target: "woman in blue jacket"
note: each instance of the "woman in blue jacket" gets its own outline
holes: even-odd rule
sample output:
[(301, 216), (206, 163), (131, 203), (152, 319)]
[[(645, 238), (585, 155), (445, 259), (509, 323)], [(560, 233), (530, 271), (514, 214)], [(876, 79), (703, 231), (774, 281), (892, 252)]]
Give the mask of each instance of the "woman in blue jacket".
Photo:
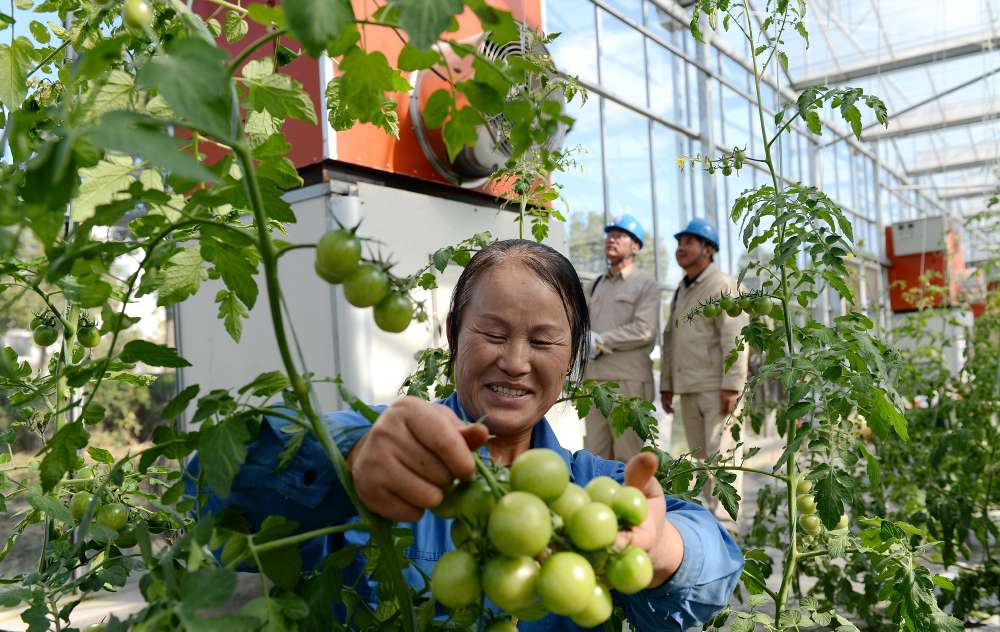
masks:
[[(631, 543), (648, 551), (655, 573), (649, 588), (632, 595), (614, 594), (615, 604), (624, 608), (631, 626), (639, 630), (684, 630), (704, 623), (729, 601), (744, 562), (739, 549), (711, 513), (694, 504), (665, 496), (655, 477), (656, 457), (646, 452), (625, 463), (601, 459), (586, 451), (572, 453), (562, 448), (544, 416), (560, 396), (566, 377), (581, 375), (587, 358), (588, 311), (580, 281), (568, 260), (552, 248), (522, 239), (496, 242), (477, 253), (463, 271), (454, 292), (446, 329), (457, 387), (454, 395), (434, 404), (409, 396), (383, 408), (375, 426), (350, 410), (324, 417), (341, 451), (347, 455), (357, 493), (368, 510), (411, 527), (414, 542), (405, 552), (413, 565), (405, 571), (409, 583), (421, 588), (437, 560), (453, 548), (449, 535), (451, 522), (426, 511), (443, 501), (443, 491), (457, 478), (469, 479), (475, 470), (470, 450), (478, 450), (498, 462), (509, 463), (529, 448), (552, 448), (566, 460), (573, 481), (580, 485), (604, 474), (643, 490), (650, 506), (646, 520), (630, 532)], [(319, 444), (310, 436), (288, 468), (274, 472), (289, 434), (283, 430), (289, 422), (268, 416), (225, 500), (213, 496), (206, 509), (214, 512), (226, 506), (240, 507), (257, 526), (268, 515), (281, 515), (298, 522), (302, 531), (356, 520), (355, 512)], [(367, 533), (349, 532), (313, 540), (302, 547), (304, 562), (310, 567), (346, 544), (364, 544)], [(518, 622), (520, 630), (579, 630), (569, 618), (551, 614), (539, 620)], [(359, 582), (362, 594), (374, 608), (378, 601), (372, 582)], [(350, 572), (363, 574), (363, 560), (358, 559)], [(485, 425), (467, 422), (485, 417)]]

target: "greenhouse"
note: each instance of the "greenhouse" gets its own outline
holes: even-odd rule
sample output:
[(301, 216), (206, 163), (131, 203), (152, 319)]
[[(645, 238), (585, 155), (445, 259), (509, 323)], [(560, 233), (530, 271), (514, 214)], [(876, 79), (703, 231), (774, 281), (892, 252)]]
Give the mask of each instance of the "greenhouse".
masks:
[(936, 631), (1000, 630), (1000, 209), (999, 2), (881, 0), (13, 0), (0, 16), (0, 632), (58, 630), (476, 630)]

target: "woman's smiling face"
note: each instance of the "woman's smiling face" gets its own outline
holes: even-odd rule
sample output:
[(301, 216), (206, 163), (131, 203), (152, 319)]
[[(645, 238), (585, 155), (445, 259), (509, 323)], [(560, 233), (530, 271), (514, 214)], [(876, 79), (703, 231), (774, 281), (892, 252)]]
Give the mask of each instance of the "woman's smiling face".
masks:
[(474, 418), (486, 416), (490, 431), (499, 436), (523, 434), (539, 421), (559, 397), (570, 366), (572, 349), (571, 330), (565, 307), (558, 293), (515, 259), (500, 264), (486, 272), (476, 283), (459, 325), (455, 362), (456, 388), (461, 406)]

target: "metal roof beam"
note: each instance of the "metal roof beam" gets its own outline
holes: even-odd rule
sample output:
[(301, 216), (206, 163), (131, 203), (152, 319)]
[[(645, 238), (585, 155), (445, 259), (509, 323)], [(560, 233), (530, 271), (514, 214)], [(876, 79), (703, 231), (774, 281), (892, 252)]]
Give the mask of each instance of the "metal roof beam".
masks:
[(804, 77), (792, 85), (797, 91), (812, 85), (823, 84), (838, 84), (877, 74), (881, 74), (914, 67), (924, 64), (943, 61), (983, 52), (1000, 46), (1000, 34), (977, 34), (963, 38), (950, 39), (945, 42), (932, 45), (916, 47), (899, 51), (889, 59), (878, 59), (869, 57), (851, 65), (842, 65), (841, 68)]
[(891, 119), (889, 128), (875, 127), (863, 134), (863, 140), (868, 141), (896, 138), (948, 128), (976, 124), (1000, 117), (1000, 104), (992, 100), (984, 100), (978, 102), (962, 105), (949, 104), (943, 114), (933, 113), (924, 114), (916, 112)]
[(929, 161), (915, 164), (907, 169), (907, 175), (912, 177), (980, 167), (992, 164), (1000, 160), (1000, 148), (996, 148), (991, 152), (978, 152), (972, 151), (958, 155), (951, 156), (940, 162)]

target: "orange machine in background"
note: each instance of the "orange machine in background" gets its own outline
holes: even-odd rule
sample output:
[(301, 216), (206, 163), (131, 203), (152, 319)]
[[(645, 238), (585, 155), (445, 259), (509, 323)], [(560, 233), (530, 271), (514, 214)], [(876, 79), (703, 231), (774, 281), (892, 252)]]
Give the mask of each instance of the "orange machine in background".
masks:
[(927, 283), (943, 290), (927, 294), (931, 305), (937, 307), (959, 305), (961, 286), (967, 271), (958, 233), (949, 217), (937, 216), (897, 222), (885, 228), (886, 252), (891, 265), (888, 269), (890, 304), (892, 310), (897, 313), (916, 310), (917, 306), (907, 300), (907, 292)]
[[(486, 181), (486, 176), (503, 161), (502, 144), (496, 142), (495, 125), (482, 126), (477, 146), (465, 149), (453, 163), (447, 159), (439, 130), (425, 129), (421, 123), (420, 110), (431, 93), (445, 84), (441, 77), (450, 75), (455, 82), (464, 78), (472, 71), (467, 64), (446, 49), (449, 67), (414, 73), (409, 78), (415, 89), (407, 94), (395, 94), (399, 124), (399, 139), (372, 125), (360, 124), (346, 131), (335, 131), (329, 125), (323, 105), (326, 83), (335, 76), (335, 64), (328, 58), (313, 59), (303, 55), (280, 70), (301, 83), (312, 99), (319, 123), (315, 125), (294, 120), (286, 121), (284, 131), (292, 148), (290, 158), (308, 183), (330, 179), (337, 171), (366, 174), (379, 180), (399, 179), (460, 187), (493, 196), (501, 192)], [(475, 15), (468, 8), (456, 18), (458, 29), (443, 36), (479, 46), (483, 53), (496, 58), (516, 51), (493, 45), (487, 40)], [(363, 23), (360, 28), (365, 50), (382, 52), (394, 66), (403, 45), (403, 34), (391, 28)], [(542, 18), (541, 0), (487, 0), (493, 6), (511, 12), (514, 18), (532, 29), (540, 30)], [(250, 32), (237, 44), (229, 44), (220, 36), (219, 43), (235, 54), (267, 31), (262, 26), (249, 20)], [(355, 15), (360, 19), (367, 19), (384, 3), (373, 0), (352, 0)], [(205, 18), (213, 15), (221, 21), (224, 16), (215, 4), (199, 0), (195, 4), (196, 11)], [(271, 47), (262, 47), (251, 58), (272, 54)], [(293, 41), (283, 38), (281, 42), (293, 51), (301, 48)], [(274, 7), (281, 3), (274, 0), (266, 0), (262, 3)]]

